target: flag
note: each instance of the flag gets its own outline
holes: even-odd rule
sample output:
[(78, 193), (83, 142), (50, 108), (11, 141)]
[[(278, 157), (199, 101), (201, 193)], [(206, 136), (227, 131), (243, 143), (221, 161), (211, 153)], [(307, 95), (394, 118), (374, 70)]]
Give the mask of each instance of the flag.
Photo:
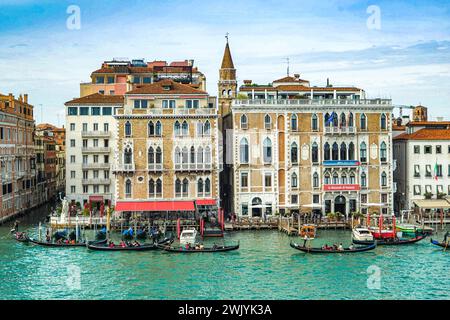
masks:
[(438, 161), (436, 161), (434, 169), (435, 179), (437, 182), (438, 180), (438, 172), (439, 168), (437, 162)]
[(335, 114), (334, 111), (330, 116), (326, 122), (326, 125), (329, 125), (333, 123)]

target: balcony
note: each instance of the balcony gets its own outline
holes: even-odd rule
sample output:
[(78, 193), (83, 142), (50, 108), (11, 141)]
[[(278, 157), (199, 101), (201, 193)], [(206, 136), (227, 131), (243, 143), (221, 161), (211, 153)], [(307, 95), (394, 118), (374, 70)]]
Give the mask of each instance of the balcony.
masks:
[(194, 163), (190, 164), (184, 164), (175, 164), (175, 171), (187, 172), (204, 171), (211, 171), (212, 169), (212, 164), (203, 164), (199, 163), (195, 164)]
[(163, 171), (163, 164), (148, 164), (148, 171), (153, 172), (159, 172)]
[(133, 164), (119, 164), (115, 166), (114, 167), (113, 171), (118, 172), (128, 173), (132, 173), (136, 171), (134, 162)]
[(357, 191), (361, 190), (361, 186), (356, 184), (327, 184), (329, 185), (324, 185), (323, 188), (324, 191)]
[(284, 109), (286, 105), (295, 106), (340, 106), (344, 105), (355, 106), (361, 105), (368, 106), (392, 106), (392, 99), (360, 99), (356, 100), (348, 99), (266, 99), (239, 99), (232, 102), (236, 106), (271, 106), (271, 108), (277, 108)]
[(83, 147), (82, 149), (82, 153), (92, 153), (96, 154), (103, 153), (110, 153), (111, 148), (107, 147)]
[(108, 169), (110, 168), (110, 164), (108, 163), (92, 163), (86, 164), (88, 163), (83, 163), (82, 165), (82, 169)]
[(81, 135), (82, 135), (83, 138), (106, 138), (110, 137), (110, 132), (108, 131), (82, 131)]
[(105, 179), (93, 178), (91, 179), (83, 179), (82, 182), (83, 185), (108, 185), (112, 182), (111, 181), (110, 179)]
[(327, 161), (323, 161), (323, 166), (330, 167), (357, 167), (361, 165), (361, 164), (359, 161), (355, 160), (325, 160)]
[(325, 132), (323, 132), (327, 135), (348, 135), (355, 134), (356, 132), (356, 128), (354, 127), (342, 127), (326, 126), (325, 128)]

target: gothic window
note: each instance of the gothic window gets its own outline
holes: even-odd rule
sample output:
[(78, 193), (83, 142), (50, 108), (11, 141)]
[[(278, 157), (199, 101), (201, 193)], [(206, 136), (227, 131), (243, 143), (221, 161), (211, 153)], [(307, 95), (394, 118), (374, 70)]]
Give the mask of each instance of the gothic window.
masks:
[(132, 134), (132, 127), (130, 122), (128, 120), (125, 124), (125, 135), (126, 137), (130, 137)]
[(298, 178), (296, 173), (293, 173), (291, 177), (291, 187), (293, 188), (297, 188), (298, 186)]
[(331, 155), (330, 152), (331, 152), (330, 145), (327, 141), (324, 146), (324, 159), (325, 161), (329, 161), (331, 159)]
[(368, 162), (367, 161), (367, 147), (365, 142), (362, 142), (360, 146), (360, 161), (364, 163)]
[(387, 128), (387, 119), (385, 114), (383, 114), (385, 113), (381, 114), (381, 118), (380, 123), (381, 130), (386, 130)]
[(206, 178), (205, 183), (205, 192), (206, 196), (209, 196), (211, 192), (211, 183), (209, 178)]
[(197, 183), (197, 193), (199, 197), (203, 196), (204, 186), (203, 180), (204, 179), (200, 178)]
[(125, 185), (125, 197), (127, 198), (131, 198), (132, 190), (132, 184), (130, 179), (127, 179)]
[(190, 150), (190, 163), (193, 164), (195, 163), (195, 149), (193, 145)]
[(157, 147), (156, 152), (156, 164), (162, 164), (162, 151), (160, 147)]
[(211, 164), (212, 160), (211, 162), (211, 150), (209, 146), (208, 145), (205, 149), (205, 163), (207, 164)]
[(183, 181), (182, 189), (183, 197), (188, 197), (189, 183), (189, 181), (186, 177)]
[(317, 131), (318, 129), (318, 118), (316, 114), (313, 114), (312, 117), (312, 131)]
[(248, 140), (245, 138), (243, 138), (240, 143), (240, 162), (243, 163), (249, 163), (249, 149)]
[(293, 131), (297, 131), (298, 129), (298, 120), (297, 115), (293, 114), (291, 117), (291, 128)]
[(148, 150), (148, 164), (154, 164), (155, 162), (155, 155), (153, 147), (150, 147)]
[(266, 114), (264, 118), (265, 129), (270, 129), (271, 127), (271, 119), (270, 115)]
[(244, 114), (243, 114), (240, 119), (240, 123), (241, 129), (247, 129), (248, 127), (248, 119), (246, 115)]
[(155, 135), (155, 127), (153, 121), (149, 121), (148, 126), (148, 136), (151, 137)]
[(332, 160), (339, 160), (339, 147), (337, 143), (336, 142), (333, 144), (332, 151)]
[(345, 127), (347, 125), (346, 121), (346, 117), (344, 113), (341, 113), (340, 119), (341, 127)]
[(386, 172), (382, 172), (381, 177), (381, 185), (382, 187), (386, 187), (387, 185), (387, 176)]
[(319, 152), (318, 145), (315, 141), (312, 146), (312, 162), (314, 163), (318, 163), (319, 161)]
[(344, 142), (341, 144), (340, 153), (340, 160), (347, 160), (347, 147), (345, 143)]
[(263, 143), (263, 153), (264, 163), (271, 163), (272, 161), (272, 143), (270, 139), (268, 138), (266, 138)]
[(298, 163), (298, 147), (296, 143), (297, 142), (293, 142), (291, 146), (291, 162), (295, 164), (296, 163)]
[(350, 113), (349, 116), (348, 125), (349, 127), (353, 127), (354, 125), (354, 118), (353, 113)]
[(181, 162), (181, 152), (179, 147), (176, 147), (175, 152), (175, 164), (180, 164)]
[(367, 119), (365, 114), (361, 114), (360, 119), (360, 124), (361, 130), (367, 130)]
[(162, 126), (160, 121), (157, 121), (155, 131), (155, 135), (158, 136), (162, 136)]
[(187, 122), (185, 121), (183, 121), (182, 126), (182, 135), (184, 136), (188, 136), (189, 134), (189, 127)]
[(197, 150), (197, 163), (202, 164), (203, 164), (204, 160), (203, 152), (203, 148), (200, 146)]
[(386, 143), (384, 142), (382, 142), (380, 148), (380, 158), (381, 162), (386, 162), (387, 160), (387, 150)]
[(181, 133), (180, 130), (181, 127), (179, 121), (176, 121), (174, 125), (174, 128), (175, 136), (180, 136)]
[(317, 172), (316, 171), (313, 175), (313, 188), (318, 188), (319, 186), (319, 176)]
[(348, 160), (355, 160), (355, 147), (353, 142), (352, 141), (349, 145), (348, 150)]
[(124, 164), (132, 164), (132, 160), (133, 156), (132, 149), (129, 147), (125, 149), (124, 154)]

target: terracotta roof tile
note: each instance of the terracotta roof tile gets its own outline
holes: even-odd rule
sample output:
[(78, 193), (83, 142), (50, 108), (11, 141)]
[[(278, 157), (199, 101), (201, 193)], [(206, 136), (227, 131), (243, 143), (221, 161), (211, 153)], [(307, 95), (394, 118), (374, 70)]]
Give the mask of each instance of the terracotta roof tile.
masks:
[[(192, 86), (179, 83), (169, 79), (168, 80), (164, 80), (151, 84), (137, 86), (136, 89), (130, 91), (125, 94), (131, 94), (198, 94), (207, 95), (208, 93), (204, 91), (197, 89), (193, 88)], [(171, 88), (168, 91), (165, 87)]]
[(120, 95), (104, 95), (97, 93), (83, 97), (74, 99), (65, 103), (65, 105), (69, 105), (90, 104), (123, 104), (124, 100), (124, 96)]
[(294, 82), (298, 83), (303, 82), (309, 82), (309, 81), (301, 79), (300, 79), (294, 77), (289, 76), (273, 81), (273, 83), (285, 83)]
[(406, 133), (401, 134), (393, 139), (394, 140), (450, 140), (450, 129), (429, 129), (426, 128), (419, 130), (416, 132), (410, 134)]

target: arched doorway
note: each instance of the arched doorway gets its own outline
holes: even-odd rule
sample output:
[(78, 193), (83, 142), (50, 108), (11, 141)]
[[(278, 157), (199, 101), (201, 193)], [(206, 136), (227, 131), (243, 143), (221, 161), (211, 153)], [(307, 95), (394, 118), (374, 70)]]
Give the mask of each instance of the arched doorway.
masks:
[(344, 196), (340, 195), (341, 196), (336, 197), (334, 203), (334, 211), (335, 213), (339, 212), (344, 215), (346, 215), (346, 199)]
[(262, 215), (262, 200), (259, 198), (257, 197), (252, 200), (252, 216), (255, 217), (261, 217)]

